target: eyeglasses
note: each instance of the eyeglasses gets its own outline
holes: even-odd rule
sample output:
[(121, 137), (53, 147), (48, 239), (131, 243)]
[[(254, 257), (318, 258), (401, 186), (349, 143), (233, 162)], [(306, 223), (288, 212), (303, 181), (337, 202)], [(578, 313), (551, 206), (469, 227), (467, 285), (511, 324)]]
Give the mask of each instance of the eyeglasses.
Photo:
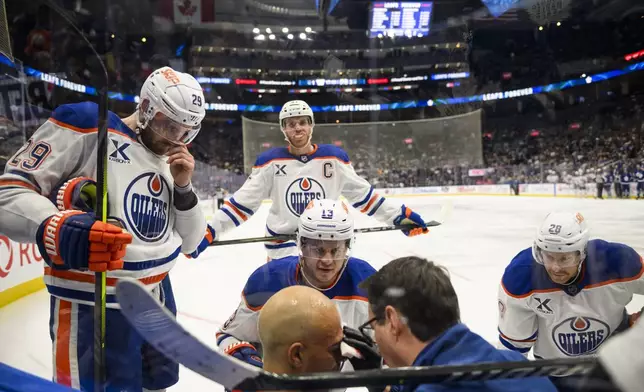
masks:
[(374, 316), (374, 317), (370, 319), (358, 327), (358, 329), (362, 335), (366, 336), (367, 337), (372, 337), (365, 331), (372, 331), (369, 333), (373, 333), (374, 329), (372, 325), (372, 323), (378, 321), (379, 319), (378, 317)]

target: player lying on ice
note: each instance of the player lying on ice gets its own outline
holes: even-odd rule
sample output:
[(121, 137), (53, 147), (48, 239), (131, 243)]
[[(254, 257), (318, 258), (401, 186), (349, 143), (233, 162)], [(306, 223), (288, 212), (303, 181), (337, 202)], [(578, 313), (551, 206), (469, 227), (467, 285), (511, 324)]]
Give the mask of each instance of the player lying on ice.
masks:
[(107, 175), (109, 221), (116, 224), (97, 222), (95, 214), (98, 108), (94, 102), (61, 105), (8, 163), (0, 181), (0, 232), (15, 241), (36, 243), (46, 263), (45, 282), (51, 296), (50, 329), (53, 345), (54, 381), (83, 390), (94, 391), (93, 338), (94, 272), (107, 271), (107, 297), (105, 349), (106, 391), (164, 390), (178, 381), (178, 366), (147, 345), (123, 317), (114, 298), (114, 287), (119, 278), (136, 278), (146, 284), (172, 312), (177, 313), (168, 274), (179, 254), (194, 252), (203, 238), (207, 224), (191, 185), (194, 161), (186, 146), (197, 134), (205, 114), (202, 88), (192, 76), (164, 67), (153, 72), (144, 83), (136, 112), (122, 119), (110, 111), (108, 119), (109, 129)]
[[(457, 297), (446, 270), (425, 259), (414, 257), (405, 257), (391, 261), (359, 285), (368, 295), (369, 319), (358, 329), (365, 335), (370, 331), (386, 364), (392, 368), (415, 366), (464, 365), (486, 362), (501, 362), (526, 360), (521, 354), (496, 348), (481, 337), (468, 329), (460, 320), (460, 311)], [(519, 379), (450, 382), (438, 384), (406, 384), (396, 387), (399, 392), (461, 391), (474, 392), (556, 392), (555, 387), (545, 376)]]
[[(224, 207), (216, 212), (210, 224), (211, 237), (216, 240), (222, 233), (243, 223), (257, 210), (264, 199), (272, 200), (266, 224), (267, 234), (271, 236), (295, 234), (298, 224), (298, 218), (312, 199), (327, 199), (338, 200), (342, 195), (359, 211), (390, 225), (415, 225), (416, 229), (404, 231), (405, 235), (412, 236), (428, 232), (425, 222), (419, 215), (404, 205), (397, 204), (376, 193), (374, 189), (367, 181), (356, 174), (346, 152), (337, 146), (323, 144), (317, 145), (311, 143), (314, 124), (313, 112), (306, 102), (297, 100), (287, 102), (282, 108), (279, 114), (280, 127), (289, 146), (271, 149), (259, 155), (248, 179), (238, 191), (225, 203)], [(268, 243), (265, 246), (270, 260), (296, 254), (296, 245), (293, 241)]]
[[(644, 267), (641, 256), (632, 248), (623, 244), (607, 242), (599, 239), (590, 240), (586, 221), (580, 213), (549, 213), (538, 230), (532, 247), (521, 251), (511, 262), (504, 272), (499, 291), (499, 336), (501, 344), (506, 348), (527, 355), (532, 347), (535, 358), (552, 359), (594, 354), (600, 345), (612, 335), (629, 328), (641, 312), (629, 316), (625, 307), (631, 300), (634, 294), (644, 294)], [(579, 381), (577, 377), (552, 377), (560, 391), (576, 390)]]
[[(355, 328), (367, 321), (367, 305), (364, 293), (356, 286), (376, 270), (365, 261), (350, 256), (354, 240), (354, 223), (346, 205), (340, 201), (323, 199), (311, 201), (299, 218), (297, 245), (299, 256), (288, 256), (260, 266), (249, 278), (242, 292), (242, 300), (239, 306), (217, 334), (217, 345), (227, 353), (241, 360), (259, 367), (263, 366), (260, 352), (262, 351), (258, 334), (258, 319), (261, 309), (274, 294), (286, 287), (301, 285), (311, 287), (319, 291), (337, 305), (344, 323), (349, 328)], [(356, 359), (352, 362), (353, 368), (379, 367), (380, 363), (372, 365)]]

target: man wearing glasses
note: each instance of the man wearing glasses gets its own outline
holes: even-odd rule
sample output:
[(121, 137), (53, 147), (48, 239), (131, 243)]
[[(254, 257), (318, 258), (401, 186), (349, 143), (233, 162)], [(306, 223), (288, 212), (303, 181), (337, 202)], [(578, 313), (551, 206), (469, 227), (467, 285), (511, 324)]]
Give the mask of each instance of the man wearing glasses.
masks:
[[(593, 354), (611, 335), (630, 327), (642, 311), (629, 315), (625, 308), (635, 294), (644, 294), (644, 267), (640, 255), (629, 246), (597, 239), (589, 241), (589, 231), (584, 217), (578, 213), (549, 213), (538, 230), (533, 246), (522, 251), (516, 256), (505, 270), (499, 291), (499, 336), (501, 344), (507, 349), (527, 355), (532, 347), (535, 358), (564, 358)], [(576, 390), (579, 381), (575, 376), (551, 377), (560, 390)]]
[[(365, 261), (350, 256), (354, 238), (354, 223), (346, 205), (340, 201), (324, 199), (311, 201), (300, 217), (297, 240), (297, 244), (299, 256), (290, 256), (272, 261), (258, 268), (249, 278), (242, 292), (242, 301), (237, 309), (217, 334), (217, 344), (226, 353), (255, 366), (263, 367), (261, 351), (265, 355), (269, 355), (258, 335), (258, 319), (260, 312), (277, 292), (291, 286), (309, 286), (337, 305), (343, 324), (355, 328), (368, 320), (367, 300), (364, 292), (358, 288), (358, 284), (375, 272), (374, 268)], [(354, 347), (358, 351), (350, 361), (354, 369), (376, 368), (380, 366), (380, 356), (365, 352), (373, 349), (357, 330), (349, 330), (345, 342)], [(359, 348), (361, 340), (364, 344)]]
[[(461, 365), (485, 362), (501, 362), (526, 360), (521, 354), (510, 351), (497, 349), (478, 335), (470, 331), (460, 320), (460, 312), (457, 296), (445, 269), (427, 260), (411, 256), (391, 261), (360, 285), (367, 293), (369, 304), (369, 320), (358, 329), (367, 335), (372, 329), (375, 341), (386, 364), (390, 367)], [(493, 391), (497, 392), (512, 391), (557, 391), (546, 377), (533, 378), (480, 381), (455, 382), (447, 384), (419, 384), (409, 383), (397, 388), (400, 392), (459, 391)]]

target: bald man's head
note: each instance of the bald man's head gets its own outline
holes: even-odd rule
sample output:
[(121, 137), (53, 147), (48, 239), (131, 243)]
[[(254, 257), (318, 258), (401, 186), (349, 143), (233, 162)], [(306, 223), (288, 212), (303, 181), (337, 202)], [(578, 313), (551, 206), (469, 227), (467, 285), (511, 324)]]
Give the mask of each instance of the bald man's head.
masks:
[(279, 291), (270, 298), (260, 311), (258, 325), (263, 354), (264, 368), (269, 371), (288, 373), (296, 373), (337, 370), (341, 360), (340, 345), (343, 335), (340, 316), (334, 302), (315, 289), (305, 286), (290, 286)]

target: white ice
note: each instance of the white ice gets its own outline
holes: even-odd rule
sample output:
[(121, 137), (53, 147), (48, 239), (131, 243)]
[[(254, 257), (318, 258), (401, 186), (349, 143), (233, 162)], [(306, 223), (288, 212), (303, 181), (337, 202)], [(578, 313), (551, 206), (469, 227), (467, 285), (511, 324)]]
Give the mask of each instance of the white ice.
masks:
[[(644, 255), (644, 202), (632, 200), (604, 200), (555, 198), (460, 196), (454, 197), (437, 196), (433, 197), (413, 197), (394, 199), (406, 204), (427, 219), (437, 216), (442, 205), (452, 204), (452, 214), (444, 225), (431, 230), (430, 235), (408, 238), (398, 232), (362, 234), (357, 238), (354, 255), (371, 262), (376, 269), (396, 257), (414, 255), (425, 257), (447, 267), (459, 297), (462, 319), (471, 329), (496, 344), (497, 291), (500, 278), (507, 263), (521, 250), (531, 245), (536, 227), (547, 212), (573, 209), (584, 214), (591, 228), (593, 237), (628, 244)], [(241, 290), (249, 274), (267, 260), (262, 244), (211, 247), (203, 256), (195, 260), (182, 259), (170, 273), (179, 311), (178, 321), (203, 341), (214, 347), (216, 330), (230, 315), (239, 303)], [(48, 331), (49, 297), (43, 290), (0, 309), (0, 361), (49, 379), (52, 373), (51, 343)], [(246, 224), (226, 234), (223, 239), (262, 236), (268, 205), (264, 205)], [(170, 391), (221, 390), (221, 387), (182, 367), (179, 382)], [(356, 227), (380, 226), (375, 219), (356, 213)], [(637, 296), (628, 307), (630, 312), (639, 310), (644, 304), (644, 298)]]

